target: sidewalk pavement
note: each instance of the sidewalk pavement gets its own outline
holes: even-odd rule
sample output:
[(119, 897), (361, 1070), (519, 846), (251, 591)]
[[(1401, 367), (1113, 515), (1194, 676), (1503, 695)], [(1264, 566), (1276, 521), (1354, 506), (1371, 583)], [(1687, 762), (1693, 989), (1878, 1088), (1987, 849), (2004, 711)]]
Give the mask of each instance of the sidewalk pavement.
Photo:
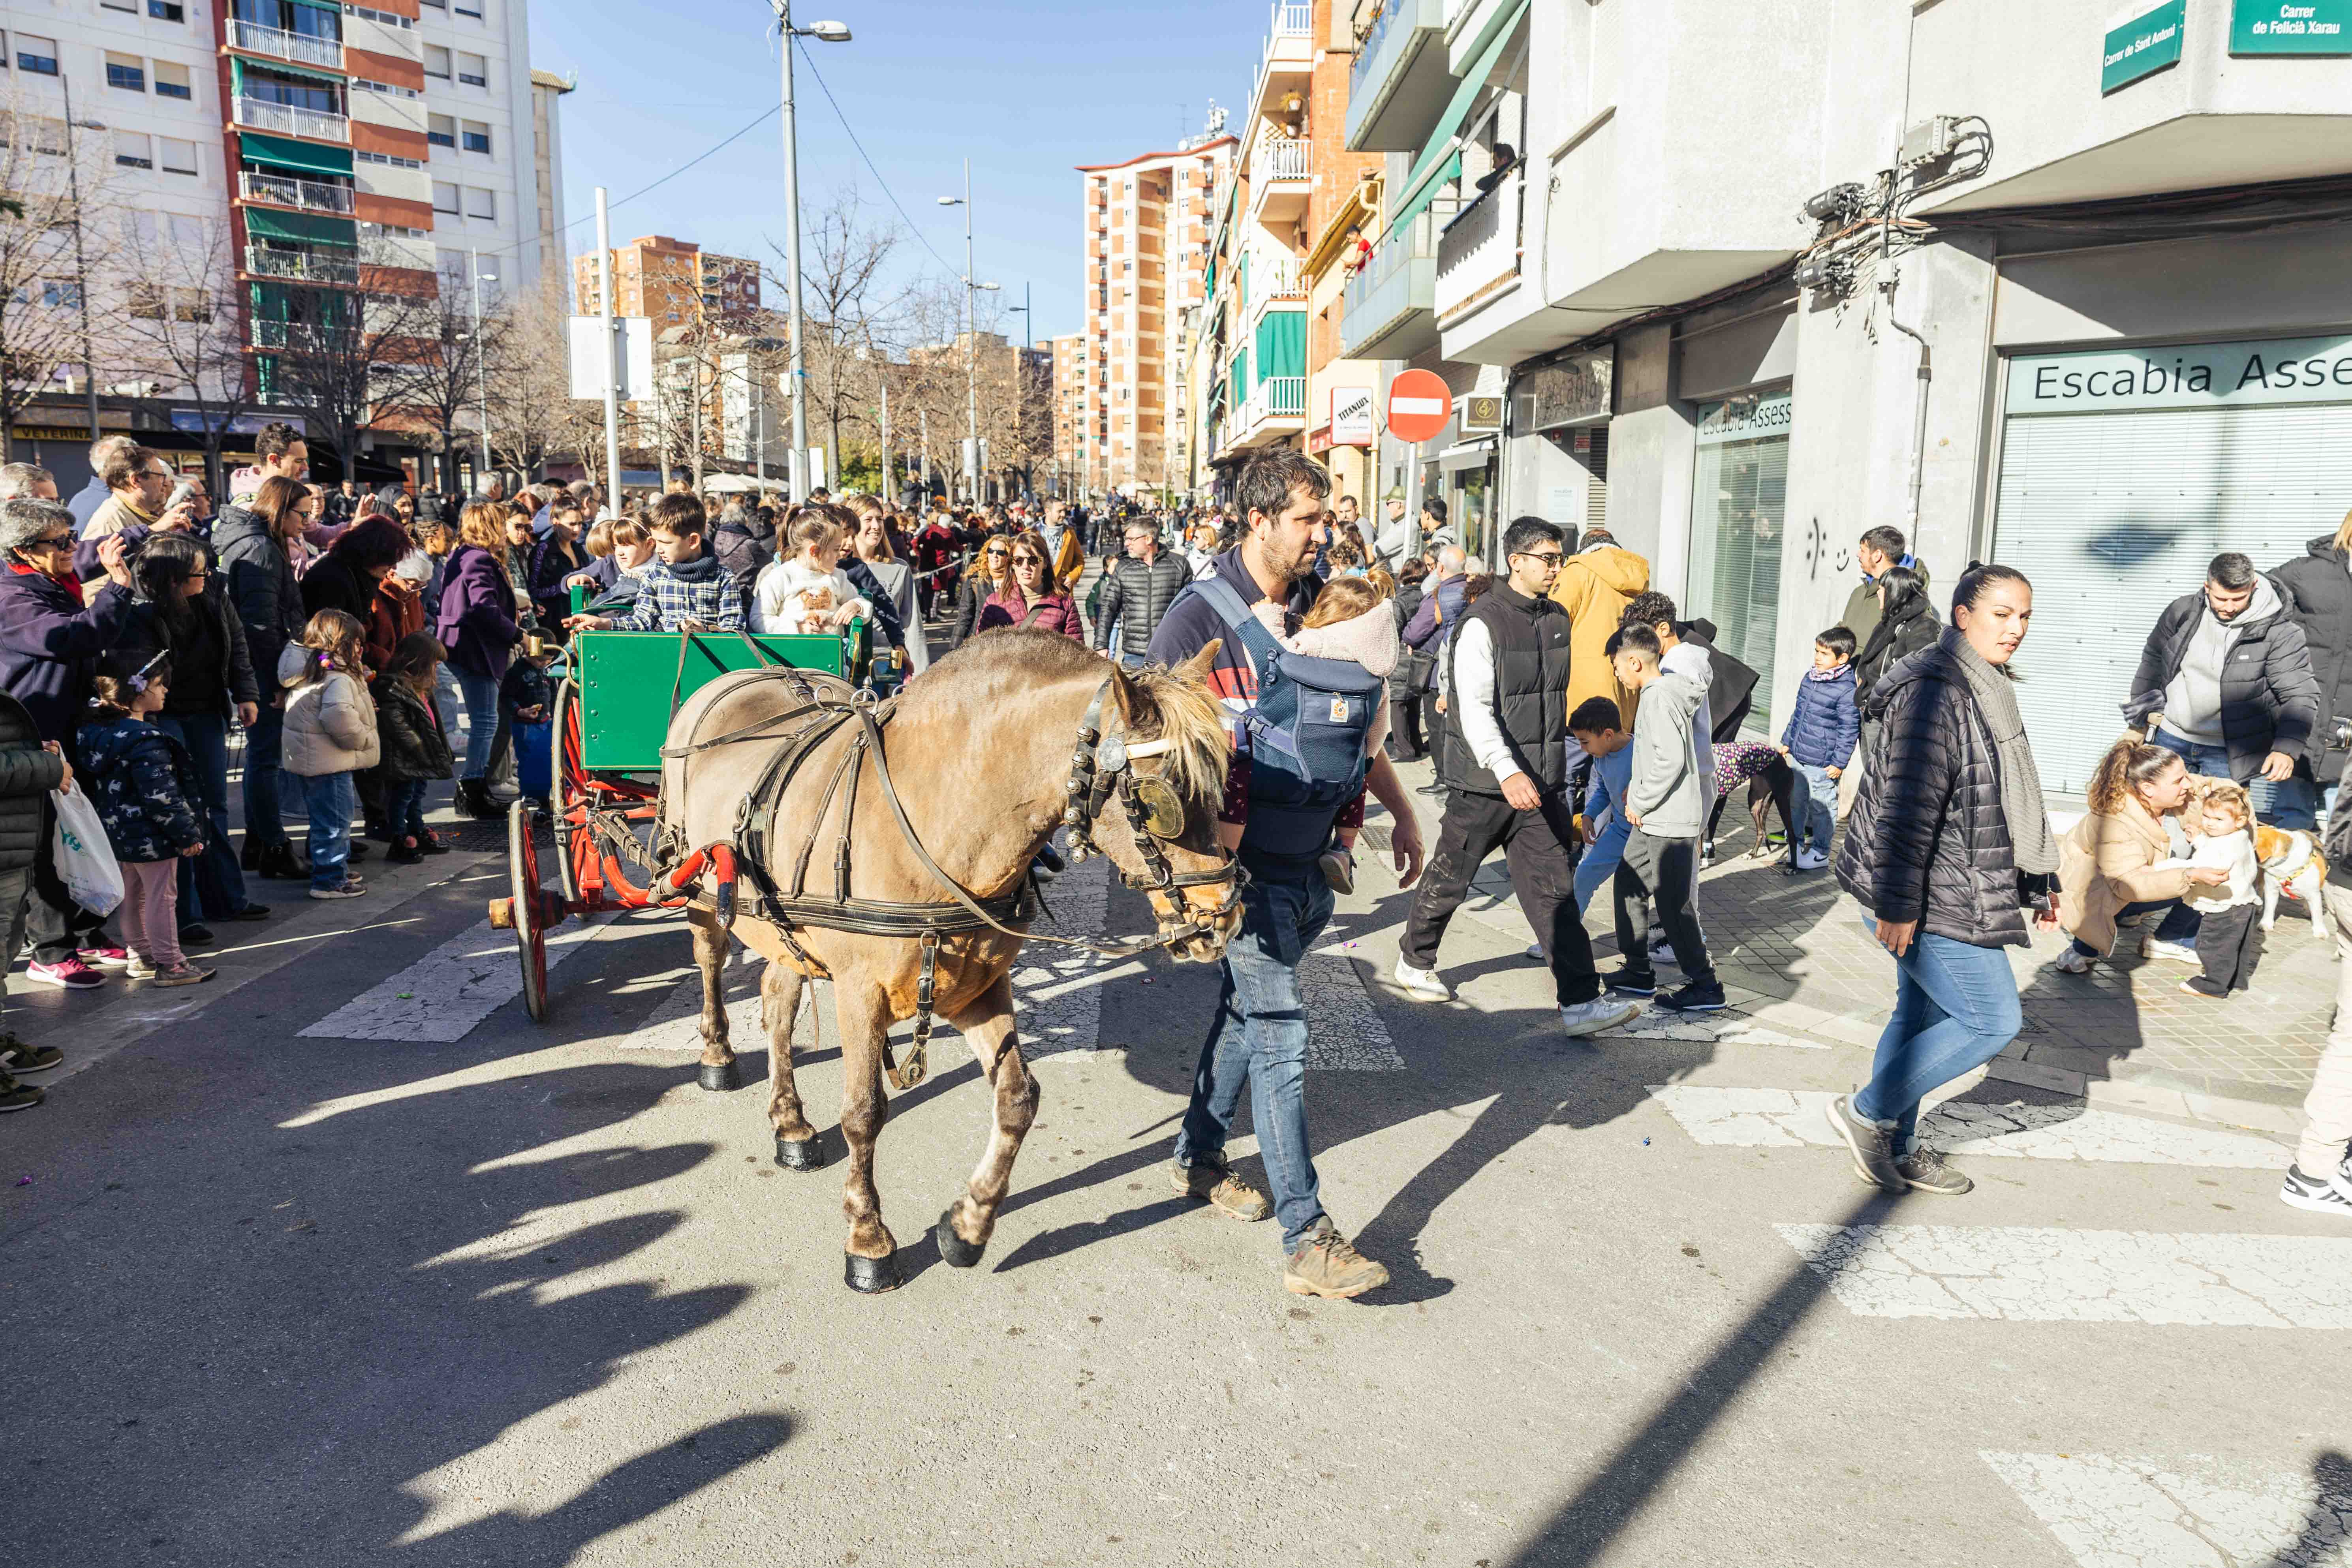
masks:
[[(2252, 991), (2222, 1003), (2179, 988), (2195, 967), (2166, 958), (2102, 961), (2088, 976), (2063, 975), (2051, 966), (2068, 939), (2037, 934), (2030, 949), (2007, 949), (2020, 985), (2025, 1024), (2019, 1037), (1988, 1070), (1989, 1077), (2084, 1097), (2090, 1103), (2292, 1134), (2333, 1018), (2337, 968), (2332, 942), (2315, 935), (2301, 904), (2284, 897)], [(1702, 873), (1699, 914), (1732, 1007), (1727, 1018), (1777, 1032), (1867, 1049), (1874, 1046), (1894, 998), (1892, 964), (1828, 869), (1791, 876), (1773, 858), (1749, 858), (1755, 838), (1743, 811), (1727, 811), (1716, 864)], [(1483, 866), (1463, 913), (1521, 944), (1535, 940), (1514, 899), (1502, 856)], [(1614, 957), (1610, 896), (1604, 886), (1585, 911), (1597, 953)], [(1441, 802), (1421, 796), (1424, 837), (1433, 844)], [(1425, 762), (1400, 770), (1417, 786), (1431, 776)], [(1366, 836), (1386, 847), (1384, 818)], [(1663, 1025), (1645, 1015), (1636, 1031)]]

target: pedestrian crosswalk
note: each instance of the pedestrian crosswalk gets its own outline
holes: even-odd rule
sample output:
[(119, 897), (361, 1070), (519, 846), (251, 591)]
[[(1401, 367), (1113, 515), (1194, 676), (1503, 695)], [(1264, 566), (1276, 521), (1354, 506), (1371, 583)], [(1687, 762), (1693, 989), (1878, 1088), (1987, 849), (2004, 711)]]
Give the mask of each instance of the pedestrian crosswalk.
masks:
[[(2291, 1161), (2290, 1152), (2260, 1137), (2207, 1126), (2177, 1124), (2088, 1107), (2074, 1100), (2056, 1104), (1981, 1104), (1948, 1100), (1931, 1110), (1921, 1121), (1921, 1137), (1950, 1155), (2284, 1170)], [(1843, 1148), (1827, 1118), (1832, 1091), (1653, 1084), (1647, 1089), (1696, 1142), (1708, 1145)]]
[(2352, 1328), (2352, 1238), (2081, 1229), (2070, 1227), (1780, 1224), (1774, 1227), (1850, 1312), (1864, 1317), (2322, 1329)]
[(2342, 1562), (2352, 1550), (2352, 1482), (2339, 1456), (2326, 1456), (2308, 1474), (2281, 1475), (2208, 1458), (2177, 1463), (2095, 1454), (2019, 1453), (1987, 1450), (1979, 1455), (2083, 1568), (2317, 1568)]
[[(483, 1020), (521, 994), (521, 973), (514, 933), (495, 930), (485, 920), (299, 1031), (302, 1037), (449, 1043), (462, 1039)], [(602, 930), (602, 921), (569, 922), (546, 937), (545, 964), (551, 973)]]

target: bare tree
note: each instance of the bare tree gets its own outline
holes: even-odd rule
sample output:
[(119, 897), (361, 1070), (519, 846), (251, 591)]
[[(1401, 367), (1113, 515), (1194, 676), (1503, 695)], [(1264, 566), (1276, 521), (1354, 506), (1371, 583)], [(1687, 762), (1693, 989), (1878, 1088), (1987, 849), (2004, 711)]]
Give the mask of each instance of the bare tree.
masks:
[(110, 323), (95, 319), (106, 301), (88, 286), (111, 264), (111, 226), (98, 220), (112, 208), (111, 163), (94, 137), (70, 134), (64, 120), (26, 93), (0, 102), (0, 187), (10, 198), (0, 216), (0, 461), (12, 458), (11, 435), (16, 417), (37, 396), (55, 390), (59, 373), (82, 362), (89, 335), (104, 338)]
[[(453, 493), (459, 488), (453, 462), (468, 410), (478, 416), (488, 359), (504, 332), (504, 314), (485, 309), (481, 321), (476, 321), (470, 283), (457, 272), (443, 271), (435, 296), (418, 301), (414, 311), (420, 352), (412, 368), (404, 402), (411, 422), (427, 428), (439, 442), (443, 487)], [(492, 459), (488, 452), (478, 452), (476, 467), (487, 470)]]
[(548, 461), (562, 454), (576, 454), (591, 468), (603, 462), (602, 401), (575, 399), (571, 396), (568, 353), (569, 295), (561, 272), (550, 266), (534, 286), (510, 294), (504, 300), (488, 343), (488, 392), (493, 437), (510, 460), (527, 475), (539, 472)]
[(280, 351), (265, 357), (264, 401), (302, 408), (315, 422), (322, 443), (335, 452), (347, 476), (355, 472), (360, 433), (378, 419), (420, 430), (429, 426), (431, 416), (418, 403), (436, 370), (440, 328), (446, 319), (435, 281), (404, 267), (380, 267), (330, 250), (280, 253), (289, 259), (272, 264), (282, 277), (287, 315)]
[[(844, 187), (803, 226), (802, 278), (805, 317), (803, 351), (808, 413), (825, 429), (835, 465), (842, 465), (845, 437), (864, 430), (879, 435), (872, 412), (878, 401), (877, 352), (894, 336), (906, 299), (887, 279), (888, 265), (903, 237), (898, 226), (873, 218), (855, 187)], [(788, 274), (793, 261), (788, 251), (772, 240), (769, 245)], [(789, 279), (769, 276), (780, 289), (789, 290)]]
[[(225, 219), (126, 214), (119, 273), (123, 295), (117, 347), (127, 369), (163, 384), (166, 394), (184, 399), (201, 420), (208, 486), (215, 496), (226, 494), (222, 453), (231, 424), (253, 405), (245, 321), (239, 306), (232, 232)], [(282, 331), (284, 323), (257, 323), (264, 339)], [(173, 226), (168, 237), (161, 230), (164, 220)]]

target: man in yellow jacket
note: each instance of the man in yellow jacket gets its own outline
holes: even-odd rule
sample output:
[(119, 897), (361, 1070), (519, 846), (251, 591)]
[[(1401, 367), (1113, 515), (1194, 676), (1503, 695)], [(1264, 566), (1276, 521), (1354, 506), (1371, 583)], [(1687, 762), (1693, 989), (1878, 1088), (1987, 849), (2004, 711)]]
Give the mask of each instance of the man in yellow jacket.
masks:
[(1057, 500), (1048, 503), (1042, 534), (1049, 551), (1053, 552), (1053, 575), (1062, 593), (1073, 593), (1084, 574), (1086, 563), (1085, 548), (1076, 530), (1068, 523), (1065, 503)]
[(1602, 647), (1610, 636), (1618, 629), (1624, 606), (1650, 586), (1650, 566), (1644, 558), (1618, 545), (1605, 528), (1588, 530), (1576, 552), (1568, 558), (1549, 593), (1568, 612), (1570, 624), (1570, 664), (1566, 700), (1569, 713), (1591, 697), (1607, 697), (1617, 703), (1626, 729), (1630, 730), (1634, 711), (1632, 696), (1619, 684)]

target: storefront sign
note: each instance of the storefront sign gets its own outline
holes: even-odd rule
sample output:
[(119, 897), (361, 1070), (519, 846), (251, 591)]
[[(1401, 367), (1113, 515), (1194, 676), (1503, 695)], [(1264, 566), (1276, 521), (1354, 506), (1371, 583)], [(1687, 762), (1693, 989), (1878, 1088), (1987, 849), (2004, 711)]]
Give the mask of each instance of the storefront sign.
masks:
[(1734, 399), (1700, 405), (1705, 409), (1697, 427), (1696, 441), (1701, 446), (1787, 437), (1792, 418), (1792, 396), (1787, 390)]
[[(228, 422), (226, 434), (257, 434), (269, 423), (285, 422), (299, 433), (306, 431), (306, 422), (301, 415), (281, 411), (269, 411), (238, 415)], [(175, 408), (170, 411), (171, 426), (177, 432), (200, 435), (205, 433), (208, 416), (204, 410)]]
[(2352, 55), (2352, 0), (2232, 0), (2230, 50), (2232, 55)]
[(1377, 424), (1373, 387), (1366, 386), (1336, 386), (1328, 389), (1328, 415), (1329, 444), (1367, 447), (1372, 445)]
[(1521, 428), (1537, 432), (1566, 426), (1604, 422), (1611, 416), (1613, 374), (1613, 348), (1582, 355), (1521, 376), (1514, 392), (1521, 401)]
[(2333, 337), (2227, 342), (2019, 357), (2011, 360), (2005, 408), (2011, 415), (2352, 401), (2352, 337)]
[(2104, 95), (2178, 62), (2181, 58), (2186, 0), (2168, 0), (2164, 4), (2138, 15), (2108, 31), (2104, 37), (2100, 90)]

